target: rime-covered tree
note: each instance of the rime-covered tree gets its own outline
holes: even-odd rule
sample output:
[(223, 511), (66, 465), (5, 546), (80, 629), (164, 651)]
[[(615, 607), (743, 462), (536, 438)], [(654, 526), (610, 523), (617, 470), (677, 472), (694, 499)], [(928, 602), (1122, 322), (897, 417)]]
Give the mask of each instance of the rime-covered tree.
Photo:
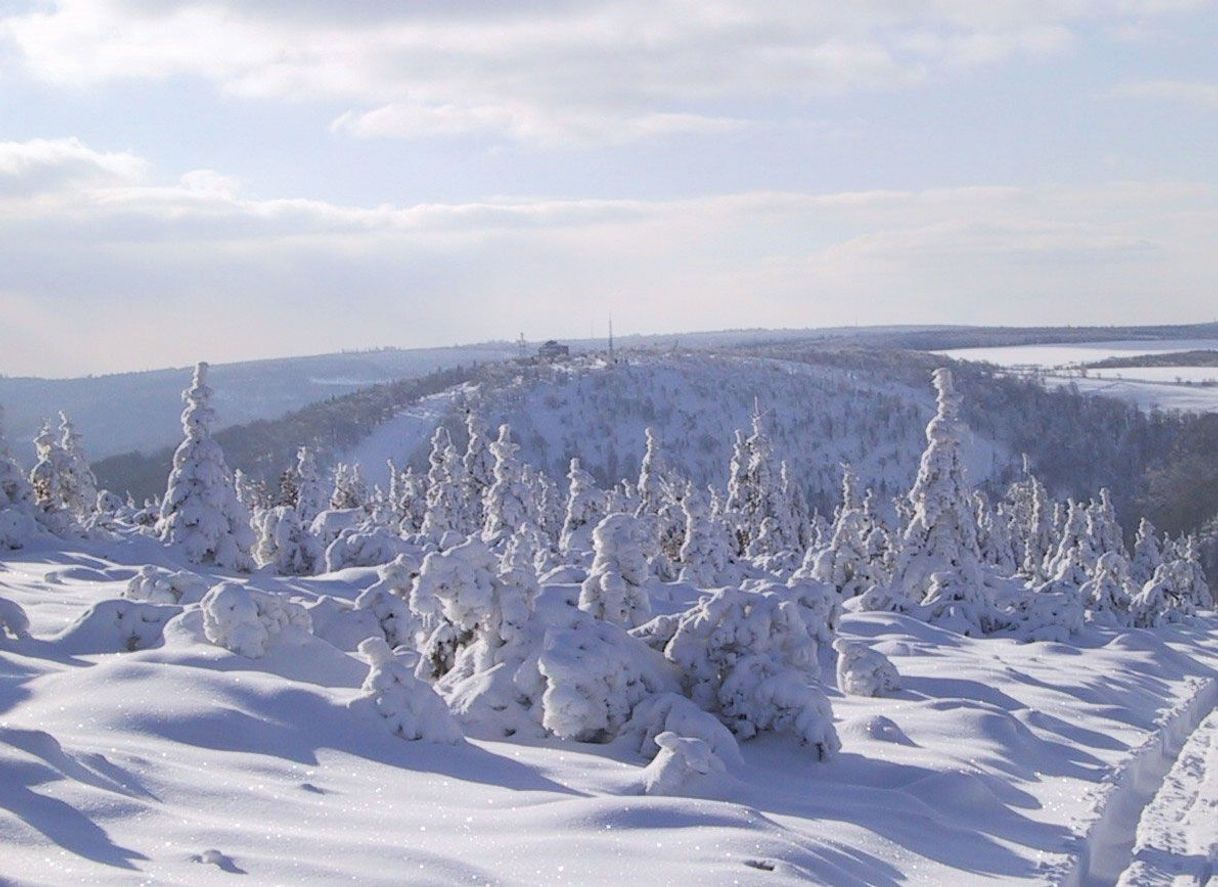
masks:
[(79, 528), (68, 498), (69, 489), (66, 482), (71, 470), (71, 460), (60, 444), (48, 423), (44, 422), (34, 442), (37, 461), (30, 473), (29, 479), (38, 520), (45, 528), (58, 535), (73, 533)]
[(333, 510), (341, 510), (365, 507), (368, 497), (368, 492), (359, 465), (339, 462), (335, 467), (332, 488), (329, 501), (329, 508)]
[(592, 475), (583, 469), (578, 458), (571, 458), (568, 474), (568, 492), (566, 510), (559, 545), (561, 553), (565, 555), (592, 550), (592, 533), (596, 524), (604, 515), (604, 493), (598, 488)]
[(494, 482), (494, 472), (495, 458), (490, 447), (490, 440), (485, 423), (476, 411), (470, 409), (466, 415), (466, 424), (468, 436), (467, 448), (463, 457), (464, 479), (468, 512), (467, 519), (472, 527), (481, 527), (485, 525), (484, 502), (487, 493)]
[(83, 445), (83, 439), (66, 413), (60, 411), (60, 445), (67, 457), (67, 469), (61, 479), (65, 506), (78, 520), (87, 521), (97, 510), (98, 491), (96, 478), (92, 470)]
[(5, 434), (3, 409), (0, 407), (0, 550), (20, 548), (35, 531), (33, 492), (26, 476), (11, 453)]
[(643, 548), (643, 527), (637, 518), (624, 514), (610, 514), (598, 524), (593, 534), (595, 555), (591, 571), (581, 588), (578, 607), (598, 618), (628, 628), (639, 626), (651, 616), (650, 601), (646, 589), (650, 574)]
[(1147, 519), (1142, 517), (1137, 530), (1131, 562), (1131, 575), (1135, 583), (1142, 585), (1149, 581), (1157, 567), (1164, 563), (1156, 527)]
[(432, 435), (427, 482), (426, 509), (421, 529), (423, 533), (438, 542), (448, 533), (455, 532), (464, 534), (467, 528), (465, 523), (466, 493), (464, 470), (459, 453), (452, 443), (447, 428), (440, 424)]
[(952, 572), (960, 574), (962, 581), (952, 587), (963, 593), (983, 593), (977, 574), (980, 555), (977, 543), (977, 530), (970, 489), (966, 481), (961, 449), (964, 427), (959, 415), (961, 400), (955, 389), (950, 369), (940, 368), (935, 371), (933, 378), (937, 394), (937, 412), (926, 428), (927, 446), (922, 456), (917, 476), (908, 497), (912, 515), (903, 535), (901, 549), (895, 569), (894, 584), (897, 595), (915, 604), (926, 597), (937, 573)]
[(329, 509), (330, 486), (323, 480), (318, 468), (314, 452), (309, 447), (301, 446), (297, 452), (296, 474), (297, 478), (297, 491), (295, 506), (303, 526), (309, 527), (320, 512)]
[(318, 572), (323, 562), (323, 554), (318, 540), (302, 525), (298, 511), (292, 506), (282, 505), (260, 511), (253, 520), (254, 529), (257, 534), (257, 541), (253, 553), (259, 566), (272, 566), (277, 572), (292, 575), (308, 575)]
[(691, 484), (682, 499), (682, 507), (685, 514), (685, 534), (679, 557), (681, 580), (700, 588), (710, 588), (725, 578), (731, 561), (731, 543), (719, 517), (713, 513)]
[(865, 538), (865, 523), (862, 503), (857, 493), (857, 478), (850, 466), (843, 466), (843, 502), (837, 513), (829, 545), (820, 551), (809, 550), (800, 569), (795, 575), (799, 578), (809, 578), (831, 585), (842, 598), (850, 598), (861, 594), (877, 583), (877, 578), (873, 573)]
[(517, 456), (519, 446), (511, 440), (511, 429), (506, 423), (499, 427), (498, 437), (491, 445), (491, 451), (495, 457), (494, 482), (487, 492), (484, 508), (486, 518), (483, 530), (483, 538), (489, 545), (504, 541), (519, 529), (532, 526), (530, 505), (531, 493), (525, 484), (523, 468)]
[(208, 365), (200, 361), (195, 370), (192, 385), (183, 394), (186, 406), (181, 416), (185, 438), (175, 452), (165, 497), (162, 501), (157, 533), (164, 542), (181, 546), (191, 562), (214, 565), (226, 569), (245, 570), (252, 567), (250, 548), (254, 541), (248, 513), (238, 500), (222, 449), (210, 434), (215, 412), (211, 406), (212, 390), (206, 383)]
[(663, 501), (663, 472), (660, 437), (654, 428), (649, 427), (645, 429), (646, 442), (644, 455), (640, 464), (640, 470), (636, 490), (637, 497), (636, 516), (645, 517), (658, 514)]

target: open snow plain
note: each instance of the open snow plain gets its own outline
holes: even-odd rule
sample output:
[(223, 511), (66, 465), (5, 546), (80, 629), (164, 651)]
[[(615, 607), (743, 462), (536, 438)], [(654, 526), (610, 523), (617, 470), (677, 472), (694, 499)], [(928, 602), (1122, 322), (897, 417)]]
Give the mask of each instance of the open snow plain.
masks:
[[(646, 757), (628, 743), (466, 740), (454, 746), (400, 740), (359, 709), (348, 708), (368, 670), (362, 655), (310, 634), (254, 660), (205, 642), (197, 604), (161, 607), (115, 603), (141, 564), (187, 568), (155, 540), (133, 537), (117, 543), (27, 549), (7, 555), (0, 570), (0, 590), (29, 614), (31, 636), (0, 642), (0, 876), (13, 884), (615, 884), (627, 879), (645, 884), (1112, 884), (1135, 864), (1196, 864), (1215, 838), (1211, 818), (1189, 830), (1188, 845), (1162, 838), (1164, 827), (1138, 824), (1145, 806), (1155, 812), (1190, 790), (1178, 788), (1150, 803), (1161, 786), (1205, 778), (1201, 763), (1166, 778), (1181, 747), (1203, 762), (1213, 756), (1187, 742), (1218, 701), (1218, 616), (1156, 629), (1086, 629), (1068, 644), (967, 638), (894, 613), (846, 613), (839, 634), (867, 641), (896, 665), (904, 687), (889, 699), (842, 696), (833, 688), (832, 651), (821, 652), (843, 750), (826, 763), (782, 736), (742, 743), (743, 762), (690, 784), (687, 798), (642, 795)], [(322, 596), (350, 599), (376, 579), (373, 569), (353, 568), (306, 579), (256, 573), (237, 581), (315, 602)], [(675, 609), (698, 592), (671, 582), (654, 591), (656, 612)], [(553, 583), (541, 595), (563, 597), (570, 587)], [(200, 571), (203, 586), (222, 577)]]

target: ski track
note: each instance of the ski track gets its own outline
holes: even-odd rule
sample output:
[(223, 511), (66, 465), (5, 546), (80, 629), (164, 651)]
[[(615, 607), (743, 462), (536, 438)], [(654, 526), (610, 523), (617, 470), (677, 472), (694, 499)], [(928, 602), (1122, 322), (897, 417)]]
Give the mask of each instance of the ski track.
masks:
[(1218, 678), (1202, 680), (1192, 696), (1161, 718), (1160, 726), (1098, 792), (1096, 817), (1083, 837), (1073, 867), (1060, 882), (1061, 887), (1142, 887), (1146, 885), (1203, 885), (1209, 882), (1218, 850), (1213, 814), (1218, 802)]

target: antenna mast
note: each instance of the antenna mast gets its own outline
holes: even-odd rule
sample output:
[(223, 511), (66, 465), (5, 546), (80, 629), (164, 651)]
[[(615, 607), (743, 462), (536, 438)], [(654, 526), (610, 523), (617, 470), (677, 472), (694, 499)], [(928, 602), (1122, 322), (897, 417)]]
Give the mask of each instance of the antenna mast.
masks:
[(610, 311), (608, 322), (608, 340), (609, 362), (615, 363), (614, 352), (613, 327), (612, 320), (612, 315)]

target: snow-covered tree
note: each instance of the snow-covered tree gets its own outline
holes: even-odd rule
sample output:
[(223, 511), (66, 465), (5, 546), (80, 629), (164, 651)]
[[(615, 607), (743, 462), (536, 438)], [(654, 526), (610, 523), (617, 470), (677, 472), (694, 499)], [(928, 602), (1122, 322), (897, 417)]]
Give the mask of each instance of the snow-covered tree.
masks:
[(249, 551), (254, 541), (248, 512), (238, 501), (222, 449), (210, 434), (215, 412), (211, 406), (212, 390), (206, 383), (208, 364), (200, 362), (196, 367), (192, 384), (182, 395), (187, 404), (181, 416), (185, 438), (175, 452), (166, 492), (161, 507), (158, 534), (163, 541), (182, 547), (188, 559), (195, 563), (212, 564), (225, 569), (246, 570), (253, 566)]
[(35, 514), (40, 523), (50, 531), (59, 535), (70, 533), (79, 528), (74, 514), (70, 507), (67, 482), (71, 473), (71, 460), (60, 444), (49, 424), (44, 422), (34, 442), (37, 460), (29, 478), (36, 510)]
[(82, 436), (75, 428), (67, 414), (60, 411), (60, 445), (67, 457), (66, 471), (61, 479), (62, 489), (65, 506), (79, 521), (87, 521), (96, 511), (98, 496), (97, 482), (84, 449)]
[(821, 686), (818, 659), (819, 638), (831, 636), (823, 618), (827, 607), (836, 606), (836, 593), (827, 586), (813, 582), (799, 582), (787, 587), (767, 582), (751, 588), (721, 588), (674, 621), (671, 637), (664, 646), (664, 657), (679, 667), (684, 691), (699, 707), (716, 714), (735, 735), (745, 740), (761, 732), (791, 733), (812, 749), (820, 760), (829, 757), (840, 748), (829, 702)]
[(690, 583), (700, 588), (709, 588), (728, 578), (729, 565), (732, 561), (731, 542), (728, 532), (717, 515), (712, 514), (705, 502), (693, 488), (691, 484), (681, 504), (685, 513), (685, 535), (679, 558), (681, 581)]
[(828, 546), (818, 551), (810, 549), (804, 559), (804, 563), (795, 575), (801, 578), (811, 578), (832, 585), (843, 599), (857, 596), (874, 586), (880, 578), (872, 568), (871, 556), (865, 539), (865, 519), (862, 502), (857, 493), (857, 478), (850, 466), (844, 466), (843, 481), (843, 500), (836, 517)]
[(568, 491), (566, 512), (559, 543), (560, 553), (567, 555), (592, 550), (592, 533), (596, 524), (604, 515), (604, 493), (598, 488), (592, 475), (583, 469), (578, 458), (571, 458), (568, 474)]
[(1092, 577), (1080, 587), (1080, 591), (1091, 621), (1112, 626), (1128, 626), (1132, 586), (1126, 560), (1116, 551), (1107, 551), (1099, 557)]
[(298, 510), (292, 506), (282, 505), (259, 511), (253, 522), (258, 539), (253, 554), (259, 566), (271, 566), (279, 573), (294, 575), (310, 575), (320, 571), (323, 553), (318, 540), (301, 523)]
[(308, 447), (301, 446), (297, 452), (296, 475), (297, 492), (294, 502), (302, 525), (306, 527), (310, 526), (319, 513), (328, 509), (331, 487), (323, 480), (318, 468), (314, 452)]
[(446, 706), (433, 688), (412, 673), (414, 653), (395, 653), (383, 638), (368, 638), (359, 645), (359, 652), (369, 660), (370, 672), (362, 687), (362, 695), (351, 703), (353, 709), (370, 711), (384, 720), (391, 733), (405, 740), (450, 744), (460, 743), (463, 738), (462, 732)]
[(985, 602), (956, 601), (955, 596), (984, 597), (986, 593), (980, 579), (976, 521), (972, 505), (971, 491), (966, 481), (961, 449), (964, 427), (959, 415), (961, 400), (955, 389), (950, 370), (940, 367), (933, 376), (937, 394), (937, 412), (926, 428), (927, 447), (923, 453), (915, 482), (907, 498), (912, 514), (903, 536), (893, 578), (895, 602), (899, 606), (902, 600), (916, 605), (926, 597), (939, 574), (956, 573), (959, 579), (950, 581), (952, 598), (943, 598), (946, 579), (940, 578), (936, 600), (939, 605), (952, 606), (963, 603), (969, 610), (986, 608)]
[(3, 409), (0, 407), (0, 550), (20, 548), (35, 531), (33, 491), (25, 474), (12, 455), (5, 435)]
[(329, 509), (334, 510), (341, 510), (365, 507), (368, 497), (368, 491), (358, 464), (340, 463), (335, 466), (332, 488), (329, 501)]
[(491, 444), (491, 451), (495, 457), (494, 482), (488, 491), (484, 502), (485, 522), (483, 530), (483, 538), (489, 545), (504, 541), (520, 529), (533, 528), (530, 504), (532, 496), (525, 482), (523, 468), (517, 456), (519, 446), (512, 441), (510, 427), (505, 424), (500, 426), (497, 439)]
[(609, 514), (595, 527), (593, 538), (595, 555), (590, 573), (581, 587), (579, 607), (597, 618), (628, 628), (639, 626), (650, 617), (651, 609), (646, 587), (651, 577), (644, 553), (643, 526), (637, 517), (624, 514)]
[(448, 532), (464, 533), (467, 528), (465, 520), (466, 490), (463, 465), (446, 427), (441, 425), (436, 428), (432, 438), (427, 479), (426, 507), (421, 532), (439, 543)]
[(484, 503), (487, 493), (494, 482), (495, 457), (490, 448), (490, 440), (485, 423), (476, 411), (470, 409), (466, 415), (466, 424), (468, 436), (467, 448), (463, 458), (465, 493), (465, 500), (468, 511), (466, 518), (470, 526), (480, 528), (485, 525)]
[(663, 501), (663, 476), (661, 444), (658, 432), (650, 426), (645, 429), (646, 442), (636, 489), (637, 497), (636, 516), (645, 517), (658, 514)]
[(1137, 530), (1131, 562), (1131, 574), (1133, 581), (1140, 586), (1149, 581), (1155, 570), (1164, 562), (1156, 528), (1148, 519), (1142, 517)]

